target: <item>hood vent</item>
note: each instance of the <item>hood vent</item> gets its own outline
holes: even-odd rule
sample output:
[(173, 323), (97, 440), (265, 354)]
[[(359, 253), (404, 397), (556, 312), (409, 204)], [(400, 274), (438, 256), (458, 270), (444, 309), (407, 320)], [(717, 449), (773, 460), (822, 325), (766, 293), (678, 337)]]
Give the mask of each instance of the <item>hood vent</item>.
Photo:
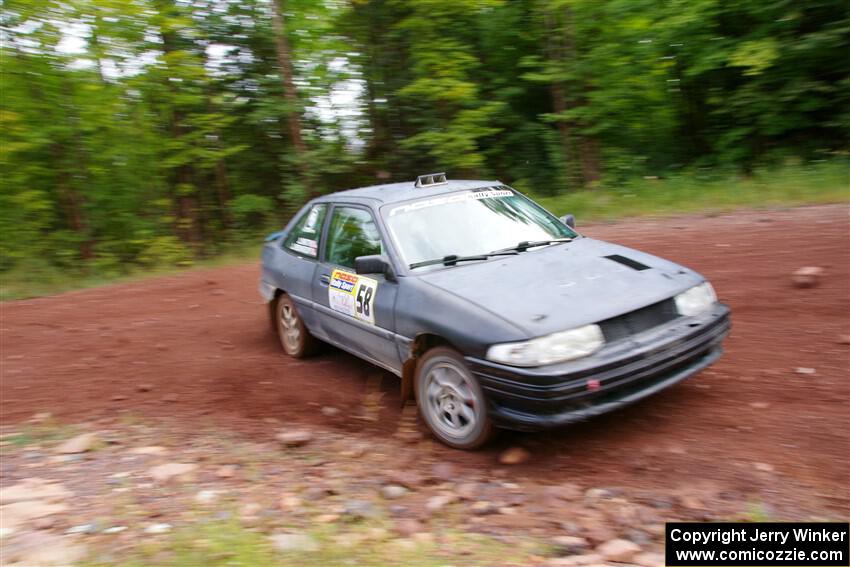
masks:
[(615, 255), (609, 255), (604, 257), (610, 260), (621, 264), (631, 268), (637, 271), (641, 271), (646, 270), (651, 268), (651, 267), (632, 259), (626, 257), (621, 255), (613, 254)]

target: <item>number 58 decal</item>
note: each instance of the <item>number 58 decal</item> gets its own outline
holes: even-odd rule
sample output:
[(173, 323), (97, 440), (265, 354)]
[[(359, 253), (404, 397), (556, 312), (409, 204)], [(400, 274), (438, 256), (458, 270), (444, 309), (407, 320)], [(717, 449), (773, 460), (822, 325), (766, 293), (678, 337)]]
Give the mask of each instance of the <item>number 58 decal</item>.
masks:
[(375, 324), (374, 303), (378, 281), (340, 270), (336, 270), (332, 273), (329, 288), (329, 306), (334, 310), (371, 324)]
[(364, 282), (361, 281), (357, 289), (356, 302), (356, 312), (359, 318), (365, 319), (374, 322), (374, 318), (372, 312), (372, 301), (374, 296), (375, 288)]

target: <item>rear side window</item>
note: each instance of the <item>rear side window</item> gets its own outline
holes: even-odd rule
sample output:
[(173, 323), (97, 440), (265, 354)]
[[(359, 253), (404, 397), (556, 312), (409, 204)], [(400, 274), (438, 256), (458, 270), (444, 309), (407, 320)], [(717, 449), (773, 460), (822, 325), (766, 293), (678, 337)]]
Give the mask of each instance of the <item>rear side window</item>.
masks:
[(308, 211), (302, 215), (285, 239), (284, 246), (295, 253), (313, 258), (318, 257), (319, 243), (323, 224), (327, 211), (327, 204), (316, 204)]
[(342, 267), (353, 268), (355, 258), (362, 256), (383, 254), (383, 247), (379, 231), (371, 214), (363, 209), (337, 206), (333, 213), (328, 233), (328, 240), (325, 261)]

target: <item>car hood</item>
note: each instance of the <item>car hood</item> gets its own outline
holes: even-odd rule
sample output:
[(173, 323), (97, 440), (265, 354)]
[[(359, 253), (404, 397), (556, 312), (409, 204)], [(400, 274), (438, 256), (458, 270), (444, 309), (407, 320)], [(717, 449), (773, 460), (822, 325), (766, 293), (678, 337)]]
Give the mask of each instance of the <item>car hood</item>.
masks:
[(425, 274), (420, 277), (429, 284), (462, 298), (500, 316), (525, 331), (531, 338), (600, 321), (632, 311), (668, 298), (702, 282), (703, 278), (696, 272), (655, 256), (603, 241), (583, 237), (571, 242), (528, 251), (515, 256), (499, 257), (486, 261), (459, 265)]

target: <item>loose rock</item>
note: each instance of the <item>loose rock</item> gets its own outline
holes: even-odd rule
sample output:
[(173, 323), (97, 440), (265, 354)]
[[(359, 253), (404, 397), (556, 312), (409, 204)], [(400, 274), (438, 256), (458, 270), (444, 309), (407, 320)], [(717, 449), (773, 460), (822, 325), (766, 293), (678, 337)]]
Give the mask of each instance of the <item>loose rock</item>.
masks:
[(307, 489), (304, 493), (304, 498), (310, 501), (315, 501), (320, 500), (328, 496), (331, 493), (325, 488), (317, 486), (312, 486)]
[(61, 454), (74, 454), (83, 453), (92, 450), (97, 441), (98, 438), (96, 433), (85, 433), (67, 440), (56, 447), (55, 451)]
[(2, 523), (4, 527), (16, 528), (30, 521), (60, 513), (67, 510), (67, 505), (59, 503), (49, 503), (37, 500), (31, 500), (16, 502), (2, 506)]
[(350, 548), (361, 544), (368, 539), (366, 534), (360, 533), (341, 533), (343, 534), (338, 534), (333, 537), (334, 544), (339, 547)]
[(137, 455), (162, 455), (167, 453), (169, 451), (165, 447), (159, 446), (146, 446), (142, 447), (138, 447), (130, 449), (129, 453)]
[(168, 532), (172, 529), (172, 525), (167, 523), (156, 523), (148, 526), (144, 531), (147, 534), (155, 535), (159, 534), (163, 534)]
[(548, 560), (544, 563), (548, 567), (571, 567), (586, 566), (600, 564), (604, 562), (603, 558), (598, 554), (584, 554), (582, 555), (574, 555), (566, 557), (554, 558)]
[(498, 509), (493, 503), (486, 501), (479, 501), (472, 504), (471, 511), (476, 515), (485, 515), (497, 513)]
[(407, 489), (401, 486), (397, 485), (388, 485), (381, 488), (381, 495), (386, 499), (395, 499), (400, 498), (404, 496), (408, 493)]
[(437, 512), (443, 508), (447, 505), (452, 503), (456, 500), (456, 496), (452, 494), (442, 494), (431, 497), (426, 503), (426, 509), (432, 512)]
[(820, 267), (808, 266), (796, 270), (792, 275), (792, 284), (798, 288), (810, 288), (819, 284), (824, 274), (824, 270)]
[(270, 536), (271, 543), (276, 550), (284, 552), (313, 552), (318, 551), (320, 547), (317, 541), (312, 537), (306, 534), (290, 533), (278, 533)]
[(50, 516), (38, 518), (33, 522), (33, 527), (39, 530), (47, 530), (53, 528), (56, 524), (55, 518)]
[(195, 501), (199, 504), (205, 505), (213, 503), (217, 499), (219, 494), (218, 491), (212, 490), (202, 490), (197, 493), (195, 497)]
[(589, 542), (585, 539), (580, 537), (565, 535), (554, 537), (552, 541), (562, 555), (568, 555), (579, 554), (583, 551), (587, 550), (589, 546)]
[(71, 541), (67, 538), (45, 532), (30, 532), (16, 537), (14, 542), (3, 546), (3, 563), (17, 563), (23, 565), (54, 566), (65, 566), (75, 564), (86, 558), (87, 548), (82, 544)]
[(388, 476), (388, 480), (389, 484), (394, 484), (402, 486), (409, 489), (414, 489), (420, 486), (425, 482), (421, 475), (414, 471), (395, 471)]
[(64, 531), (65, 535), (88, 534), (93, 534), (98, 531), (99, 527), (96, 523), (87, 523), (73, 526)]
[(601, 544), (596, 548), (596, 552), (606, 560), (623, 563), (630, 563), (635, 556), (641, 551), (638, 545), (630, 541), (622, 539), (614, 539)]
[(108, 528), (104, 529), (102, 533), (109, 535), (110, 534), (115, 534), (120, 533), (127, 530), (127, 526), (115, 526)]
[(563, 484), (546, 487), (545, 491), (547, 495), (566, 501), (573, 501), (581, 498), (583, 491), (579, 486), (573, 483), (561, 483)]
[(608, 490), (601, 488), (589, 488), (585, 493), (585, 497), (592, 500), (601, 499), (606, 499), (612, 497), (612, 493)]
[(242, 505), (239, 511), (239, 517), (243, 522), (252, 523), (259, 519), (259, 514), (263, 508), (258, 504), (253, 502), (249, 502)]
[(370, 519), (378, 517), (380, 515), (379, 511), (371, 502), (359, 500), (356, 500), (347, 502), (343, 510), (344, 515), (353, 519)]
[(657, 553), (645, 552), (636, 554), (632, 559), (633, 564), (643, 567), (664, 567), (665, 563), (665, 559), (663, 555)]
[(698, 497), (688, 494), (678, 496), (679, 503), (685, 508), (691, 510), (704, 510), (704, 504)]
[(295, 430), (289, 431), (280, 432), (275, 438), (283, 445), (289, 447), (301, 447), (312, 441), (313, 437), (312, 433), (307, 430)]
[(290, 512), (299, 510), (302, 506), (303, 502), (299, 497), (292, 495), (285, 495), (280, 498), (279, 506), (282, 511), (286, 511)]
[(516, 465), (526, 463), (531, 458), (531, 454), (525, 449), (521, 447), (513, 447), (503, 451), (499, 457), (499, 463), (505, 465)]
[(432, 468), (432, 477), (440, 481), (454, 481), (457, 476), (456, 468), (450, 463), (442, 462), (440, 463), (436, 463)]
[(192, 472), (197, 468), (197, 465), (189, 463), (166, 463), (151, 468), (148, 472), (153, 479), (158, 482), (167, 482), (173, 479), (184, 480)]
[(50, 502), (59, 501), (69, 497), (74, 494), (63, 487), (63, 485), (38, 478), (27, 478), (11, 486), (0, 488), (0, 505), (31, 500), (42, 500)]
[(394, 530), (400, 535), (404, 537), (410, 537), (418, 533), (425, 531), (425, 526), (418, 520), (410, 518), (404, 518), (397, 521), (394, 526)]
[(235, 474), (237, 469), (235, 465), (223, 465), (215, 473), (217, 477), (223, 479), (232, 478)]
[(478, 483), (469, 482), (471, 483), (463, 483), (456, 488), (455, 492), (460, 499), (465, 500), (471, 501), (476, 499), (480, 491)]

